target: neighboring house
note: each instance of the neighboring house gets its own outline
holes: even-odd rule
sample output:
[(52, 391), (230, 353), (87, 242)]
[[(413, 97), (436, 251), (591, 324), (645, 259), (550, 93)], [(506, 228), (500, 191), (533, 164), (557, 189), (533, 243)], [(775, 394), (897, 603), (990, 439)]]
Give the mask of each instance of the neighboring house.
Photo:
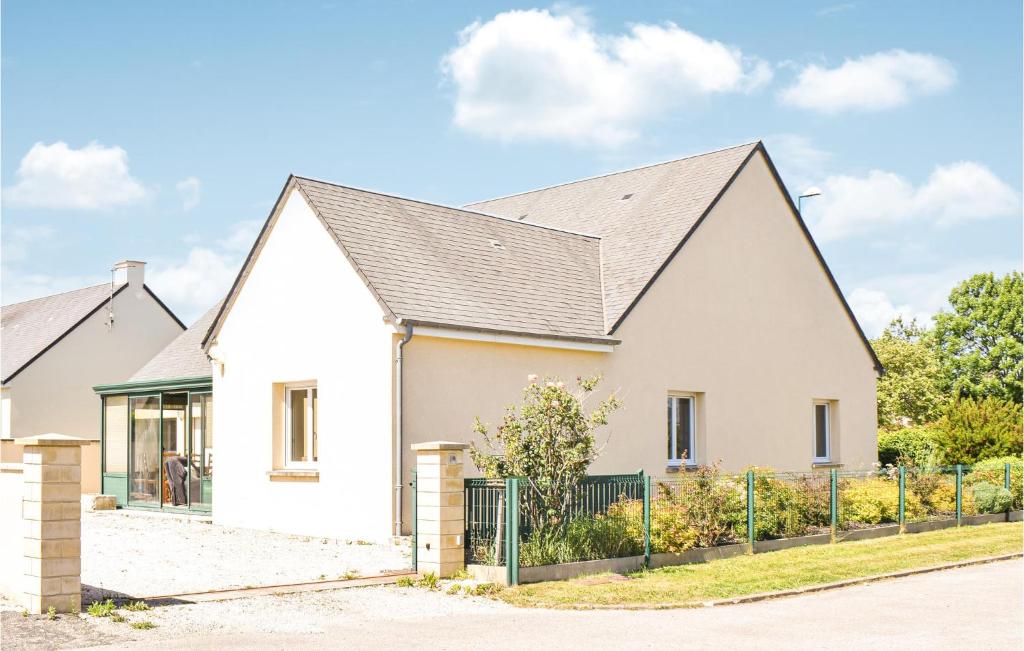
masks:
[(222, 304), (218, 303), (125, 381), (93, 387), (102, 398), (102, 493), (115, 495), (119, 506), (138, 508), (209, 512), (212, 506), (213, 439), (212, 419), (213, 407), (211, 364), (200, 344)]
[(497, 424), (506, 406), (518, 402), (529, 373), (565, 378), (602, 373), (601, 395), (616, 390), (625, 404), (599, 436), (604, 451), (591, 470), (598, 473), (643, 471), (658, 476), (721, 460), (725, 470), (736, 471), (753, 464), (791, 470), (834, 467), (867, 468), (875, 459), (875, 380), (882, 369), (761, 144), (752, 144), (489, 201), (458, 209), (290, 176), (207, 337), (217, 405), (218, 456), (216, 522), (313, 535), (379, 539), (410, 528), (410, 444), (433, 439), (471, 441), (473, 418)]
[[(2, 439), (10, 439), (54, 432), (98, 441), (100, 430), (93, 385), (121, 381), (127, 378), (183, 330), (184, 326), (144, 283), (145, 262), (124, 261), (115, 264), (112, 282), (5, 306), (0, 311), (0, 372), (2, 376)], [(83, 489), (98, 490), (99, 474), (98, 456), (86, 451), (87, 462), (83, 465)]]

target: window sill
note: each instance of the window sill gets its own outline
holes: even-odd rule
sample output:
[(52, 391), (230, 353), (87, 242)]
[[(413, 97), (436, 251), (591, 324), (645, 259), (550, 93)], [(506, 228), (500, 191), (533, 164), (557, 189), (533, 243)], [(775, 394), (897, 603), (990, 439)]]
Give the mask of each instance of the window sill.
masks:
[(819, 461), (817, 462), (812, 462), (812, 468), (842, 468), (843, 464), (839, 462), (825, 461)]
[(272, 481), (297, 482), (319, 482), (319, 471), (314, 469), (275, 469), (267, 472), (268, 478)]
[(690, 464), (686, 465), (668, 465), (666, 468), (666, 473), (674, 474), (682, 472), (683, 473), (696, 471), (700, 466), (699, 464)]

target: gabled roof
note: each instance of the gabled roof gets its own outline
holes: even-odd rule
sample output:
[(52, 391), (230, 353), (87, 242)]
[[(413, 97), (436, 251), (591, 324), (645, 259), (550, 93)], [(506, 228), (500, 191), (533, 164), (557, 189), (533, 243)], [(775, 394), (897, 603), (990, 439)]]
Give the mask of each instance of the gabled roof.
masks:
[(696, 225), (759, 145), (755, 142), (695, 156), (471, 204), (469, 208), (559, 228), (582, 230), (601, 237), (605, 319), (610, 332), (614, 332), (628, 310), (680, 243)]
[(0, 376), (4, 385), (103, 306), (110, 299), (112, 290), (115, 295), (121, 292), (128, 285), (122, 284), (112, 287), (110, 283), (97, 285), (0, 307)]
[(132, 376), (127, 383), (146, 382), (175, 379), (207, 377), (211, 376), (211, 363), (201, 345), (206, 333), (224, 301), (220, 301), (205, 313), (186, 330), (179, 335)]

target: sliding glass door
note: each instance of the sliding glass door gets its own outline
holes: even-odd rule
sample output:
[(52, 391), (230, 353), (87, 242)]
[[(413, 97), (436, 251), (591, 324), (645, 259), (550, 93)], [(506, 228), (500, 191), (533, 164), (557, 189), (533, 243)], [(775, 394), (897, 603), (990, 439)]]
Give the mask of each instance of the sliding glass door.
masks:
[(192, 507), (204, 510), (210, 509), (212, 500), (213, 431), (212, 426), (212, 393), (191, 394), (190, 422), (191, 434), (190, 441), (191, 447), (190, 462), (190, 495)]
[(129, 399), (131, 434), (131, 443), (129, 504), (158, 506), (160, 502), (161, 488), (160, 416), (161, 408), (160, 395), (133, 397)]

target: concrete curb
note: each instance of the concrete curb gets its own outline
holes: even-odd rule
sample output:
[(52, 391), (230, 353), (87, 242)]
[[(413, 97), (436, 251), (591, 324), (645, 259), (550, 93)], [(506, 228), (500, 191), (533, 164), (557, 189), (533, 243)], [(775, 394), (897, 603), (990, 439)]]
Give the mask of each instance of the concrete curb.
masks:
[(417, 577), (416, 571), (408, 571), (388, 573), (367, 577), (360, 577), (351, 579), (323, 580), (299, 583), (226, 589), (192, 593), (120, 598), (116, 601), (129, 601), (142, 600), (154, 605), (166, 605), (228, 600), (259, 596), (274, 595), (394, 584), (402, 577)]
[[(813, 585), (804, 587), (703, 602), (646, 604), (612, 605), (598, 604), (581, 606), (569, 610), (627, 610), (631, 611), (706, 608), (736, 605), (777, 599), (832, 590), (875, 582), (957, 568), (1015, 559), (1024, 557), (1024, 551), (1010, 554), (960, 561), (944, 564), (838, 581), (830, 583)], [(535, 608), (546, 608), (542, 604)]]

